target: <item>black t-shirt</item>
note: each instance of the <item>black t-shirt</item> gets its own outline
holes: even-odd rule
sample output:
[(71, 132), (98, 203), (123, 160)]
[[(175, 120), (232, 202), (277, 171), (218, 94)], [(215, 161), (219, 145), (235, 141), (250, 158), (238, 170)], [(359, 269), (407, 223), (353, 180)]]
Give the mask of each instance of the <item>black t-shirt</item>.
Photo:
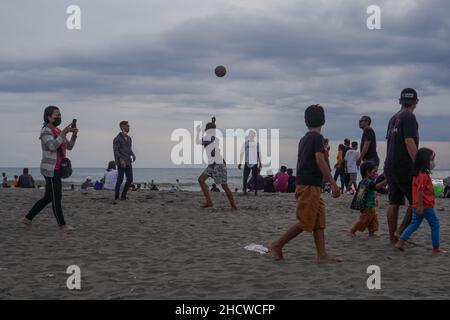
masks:
[(404, 175), (411, 175), (413, 171), (413, 162), (409, 155), (405, 142), (405, 139), (409, 138), (413, 138), (417, 148), (419, 144), (418, 124), (414, 114), (409, 111), (403, 111), (396, 114), (391, 120), (389, 124), (387, 136), (387, 152), (385, 164), (385, 172), (389, 174)]
[(376, 136), (374, 131), (371, 127), (367, 127), (369, 128), (364, 129), (360, 145), (360, 151), (362, 151), (365, 142), (367, 141), (371, 141), (369, 148), (366, 154), (363, 159), (364, 160), (368, 160), (373, 159), (377, 157), (376, 144)]
[(296, 172), (296, 184), (301, 185), (322, 186), (323, 175), (318, 166), (316, 162), (315, 153), (320, 152), (325, 153), (323, 136), (319, 133), (315, 132), (309, 132), (300, 140), (298, 148), (298, 156)]

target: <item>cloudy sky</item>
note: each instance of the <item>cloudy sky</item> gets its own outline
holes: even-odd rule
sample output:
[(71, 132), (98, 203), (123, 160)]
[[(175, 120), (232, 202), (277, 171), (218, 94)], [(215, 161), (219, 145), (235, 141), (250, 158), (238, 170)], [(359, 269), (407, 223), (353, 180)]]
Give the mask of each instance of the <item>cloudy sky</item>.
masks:
[[(170, 140), (172, 131), (180, 127), (193, 131), (193, 120), (208, 121), (212, 115), (216, 115), (219, 128), (278, 128), (280, 132), (280, 158), (283, 163), (294, 164), (298, 140), (305, 132), (303, 113), (307, 105), (319, 103), (325, 107), (327, 121), (323, 134), (333, 140), (361, 137), (357, 121), (362, 114), (370, 115), (379, 140), (383, 140), (388, 118), (399, 109), (398, 96), (403, 87), (413, 87), (419, 92), (420, 103), (416, 111), (422, 141), (441, 141), (436, 145), (440, 166), (450, 168), (450, 69), (450, 2), (446, 0), (339, 1), (297, 0), (148, 0), (110, 1), (102, 0), (54, 1), (48, 0), (32, 1), (19, 0), (0, 2), (0, 129), (0, 167), (39, 166), (41, 150), (38, 139), (44, 107), (51, 104), (60, 106), (65, 124), (77, 117), (80, 130), (77, 148), (69, 155), (76, 167), (103, 167), (112, 157), (112, 140), (117, 133), (119, 120), (129, 120), (139, 167), (169, 167), (171, 150), (176, 143)], [(66, 29), (67, 6), (75, 4), (81, 7), (81, 30)], [(367, 7), (373, 3), (381, 7), (381, 30), (367, 30)], [(228, 73), (223, 79), (213, 75), (214, 67), (221, 64), (227, 67)]]

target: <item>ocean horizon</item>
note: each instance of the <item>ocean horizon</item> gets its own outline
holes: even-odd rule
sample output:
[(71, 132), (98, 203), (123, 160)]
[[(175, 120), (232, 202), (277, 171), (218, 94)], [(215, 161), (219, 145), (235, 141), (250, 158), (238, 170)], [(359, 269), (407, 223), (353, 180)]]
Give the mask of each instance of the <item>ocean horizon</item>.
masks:
[[(199, 175), (203, 172), (204, 167), (197, 167), (195, 168), (133, 168), (134, 183), (150, 183), (152, 179), (156, 185), (162, 190), (169, 190), (171, 186), (176, 184), (176, 179), (180, 180), (182, 190), (191, 191), (201, 191), (197, 180)], [(64, 184), (73, 184), (78, 186), (85, 181), (88, 176), (92, 177), (93, 182), (102, 178), (106, 168), (73, 168), (73, 175), (67, 179), (63, 180)], [(242, 188), (243, 170), (236, 169), (236, 166), (230, 166), (228, 169), (228, 184), (231, 190), (239, 189), (240, 192)], [(15, 175), (19, 176), (22, 172), (23, 168), (15, 167), (0, 167), (0, 172), (5, 172), (9, 181), (13, 181)], [(450, 176), (450, 169), (434, 169), (431, 176), (435, 180), (441, 180)], [(43, 178), (38, 167), (29, 167), (29, 172), (39, 184), (43, 183)], [(206, 181), (210, 187), (214, 180), (210, 179)], [(358, 172), (358, 181), (360, 180), (360, 176)], [(276, 174), (276, 170), (272, 173)]]

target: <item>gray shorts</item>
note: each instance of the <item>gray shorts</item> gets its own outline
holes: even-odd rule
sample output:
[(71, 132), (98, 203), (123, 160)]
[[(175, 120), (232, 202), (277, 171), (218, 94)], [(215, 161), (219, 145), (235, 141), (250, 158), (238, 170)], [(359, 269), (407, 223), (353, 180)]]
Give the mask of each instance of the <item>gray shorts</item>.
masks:
[(226, 184), (227, 182), (227, 171), (226, 164), (216, 164), (214, 165), (210, 165), (206, 168), (202, 174), (205, 174), (212, 178), (216, 184)]

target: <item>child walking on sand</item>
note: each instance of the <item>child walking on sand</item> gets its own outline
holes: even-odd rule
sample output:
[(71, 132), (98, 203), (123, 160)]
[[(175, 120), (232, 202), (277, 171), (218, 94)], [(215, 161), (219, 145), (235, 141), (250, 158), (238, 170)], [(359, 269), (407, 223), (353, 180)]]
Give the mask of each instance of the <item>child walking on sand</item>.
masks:
[(377, 176), (377, 166), (372, 161), (366, 161), (361, 165), (360, 170), (363, 179), (359, 184), (350, 207), (361, 212), (360, 217), (350, 230), (350, 235), (354, 237), (356, 235), (356, 231), (364, 232), (367, 227), (370, 236), (376, 236), (379, 226), (377, 213), (375, 209), (376, 205), (376, 190), (380, 189), (387, 184), (387, 180), (384, 180), (376, 184)]
[(331, 184), (333, 197), (340, 197), (340, 190), (332, 177), (324, 155), (325, 150), (323, 137), (320, 133), (322, 127), (325, 123), (325, 116), (324, 109), (319, 105), (312, 105), (307, 108), (305, 112), (305, 121), (308, 131), (299, 143), (298, 150), (298, 156), (296, 176), (296, 187), (295, 196), (297, 200), (297, 207), (296, 214), (298, 222), (290, 227), (284, 235), (267, 247), (276, 260), (283, 259), (282, 248), (291, 240), (304, 231), (313, 232), (317, 253), (318, 261), (332, 261), (341, 262), (340, 258), (330, 256), (326, 253), (324, 232), (325, 226), (325, 205), (321, 195), (323, 178)]
[(232, 193), (227, 184), (227, 169), (226, 164), (220, 153), (219, 144), (219, 140), (216, 136), (216, 123), (215, 125), (216, 118), (213, 116), (212, 121), (206, 124), (206, 135), (200, 140), (201, 126), (197, 127), (198, 135), (196, 139), (197, 144), (201, 144), (205, 147), (208, 159), (208, 166), (200, 176), (199, 175), (198, 181), (205, 196), (206, 202), (202, 207), (204, 208), (213, 206), (208, 187), (205, 182), (209, 177), (213, 178), (214, 182), (221, 185), (225, 192), (233, 210), (237, 210)]
[(410, 237), (420, 226), (424, 218), (428, 221), (431, 229), (433, 252), (438, 253), (444, 253), (447, 251), (440, 249), (440, 243), (439, 234), (440, 230), (439, 221), (434, 208), (435, 202), (435, 197), (433, 185), (430, 176), (431, 170), (434, 169), (434, 164), (435, 154), (433, 150), (426, 148), (422, 148), (417, 151), (414, 163), (415, 174), (413, 178), (413, 183), (412, 187), (413, 191), (413, 216), (412, 221), (402, 234), (395, 247), (403, 251), (404, 249), (405, 243)]

